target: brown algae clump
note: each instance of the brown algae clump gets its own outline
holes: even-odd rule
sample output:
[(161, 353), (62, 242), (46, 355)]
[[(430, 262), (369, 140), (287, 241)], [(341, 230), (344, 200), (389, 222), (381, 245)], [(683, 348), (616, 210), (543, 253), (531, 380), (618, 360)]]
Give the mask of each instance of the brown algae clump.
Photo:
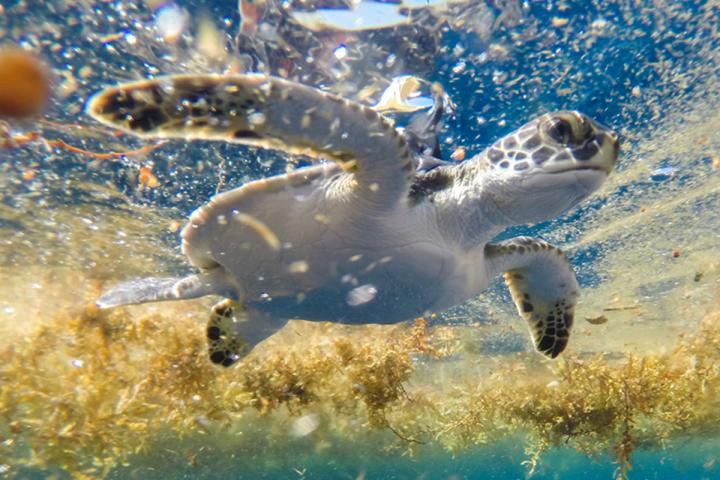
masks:
[(129, 457), (152, 447), (154, 442), (208, 432), (214, 428), (230, 430), (246, 411), (258, 410), (264, 415), (284, 405), (292, 415), (309, 405), (358, 417), (365, 408), (372, 413), (388, 408), (397, 398), (411, 372), (408, 355), (427, 340), (416, 337), (424, 334), (424, 329), (395, 328), (390, 338), (356, 345), (340, 340), (294, 352), (282, 347), (271, 349), (262, 356), (250, 357), (241, 367), (222, 371), (207, 362), (205, 341), (198, 318), (183, 316), (144, 315), (133, 321), (126, 309), (104, 312), (92, 306), (79, 311), (57, 316), (22, 339), (0, 351), (0, 436), (11, 440), (3, 445), (3, 462), (13, 465), (28, 465), (41, 468), (61, 468), (74, 474), (104, 475), (117, 465), (127, 464)]
[[(708, 314), (697, 334), (685, 339), (672, 352), (613, 361), (601, 356), (591, 359), (570, 358), (557, 363), (554, 369), (544, 369), (534, 356), (507, 357), (498, 373), (460, 385), (428, 386), (424, 375), (458, 351), (456, 341), (445, 327), (429, 331), (421, 320), (413, 327), (350, 327), (296, 322), (236, 367), (224, 370), (209, 365), (201, 327), (203, 305), (188, 303), (190, 315), (140, 314), (133, 320), (133, 308), (102, 312), (92, 307), (56, 316), (0, 352), (0, 434), (3, 438), (2, 462), (17, 467), (25, 465), (47, 470), (60, 468), (74, 475), (104, 476), (118, 466), (131, 464), (133, 455), (153, 450), (155, 446), (181, 445), (184, 438), (198, 439), (216, 449), (238, 448), (238, 442), (253, 442), (252, 434), (237, 436), (248, 421), (260, 415), (276, 425), (310, 414), (320, 428), (311, 435), (319, 440), (329, 432), (359, 441), (372, 430), (388, 430), (379, 448), (402, 446), (422, 455), (421, 444), (435, 444), (456, 452), (474, 445), (486, 445), (508, 436), (527, 436), (530, 471), (535, 468), (543, 451), (554, 446), (569, 446), (588, 455), (611, 453), (619, 464), (617, 476), (626, 476), (633, 450), (661, 448), (689, 435), (720, 436), (720, 312)], [(287, 428), (271, 428), (261, 434), (287, 436)], [(450, 357), (463, 359), (471, 354), (464, 353)], [(417, 375), (420, 364), (425, 373)]]

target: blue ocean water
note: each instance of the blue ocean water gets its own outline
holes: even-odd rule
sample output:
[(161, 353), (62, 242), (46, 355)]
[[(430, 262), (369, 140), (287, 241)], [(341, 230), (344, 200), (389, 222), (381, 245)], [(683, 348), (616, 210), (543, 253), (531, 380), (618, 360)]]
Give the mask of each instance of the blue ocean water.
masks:
[[(243, 59), (253, 68), (276, 74), (283, 69), (299, 81), (354, 97), (368, 84), (408, 74), (441, 84), (458, 106), (442, 131), (442, 151), (446, 160), (456, 146), (464, 145), (470, 156), (538, 114), (559, 109), (577, 109), (621, 133), (623, 152), (613, 186), (563, 217), (543, 224), (510, 228), (500, 238), (522, 235), (542, 236), (570, 248), (581, 286), (591, 291), (612, 283), (620, 293), (625, 285), (615, 271), (630, 271), (637, 263), (607, 265), (619, 249), (647, 241), (637, 223), (621, 223), (645, 206), (668, 203), (698, 191), (689, 204), (693, 217), (667, 222), (663, 216), (653, 224), (672, 240), (684, 233), (698, 242), (684, 245), (697, 259), (687, 277), (712, 278), (712, 262), (701, 256), (718, 237), (718, 186), (714, 155), (700, 146), (688, 156), (672, 133), (690, 125), (702, 128), (706, 107), (718, 106), (718, 6), (710, 2), (593, 1), (457, 2), (442, 10), (422, 9), (413, 14), (409, 25), (363, 32), (310, 32), (287, 17), (292, 9), (309, 8), (302, 2), (259, 2), (259, 17), (242, 16), (235, 1), (138, 2), (2, 0), (0, 46), (17, 45), (41, 55), (53, 70), (56, 94), (42, 122), (9, 123), (12, 135), (30, 131), (94, 152), (130, 150), (146, 144), (139, 140), (109, 138), (106, 132), (74, 131), (72, 125), (94, 126), (83, 110), (87, 99), (103, 87), (122, 81), (189, 71), (225, 71), (234, 60)], [(140, 220), (153, 227), (144, 239), (153, 249), (142, 254), (157, 259), (165, 274), (187, 273), (189, 268), (177, 252), (177, 237), (162, 222), (183, 218), (213, 194), (252, 179), (283, 172), (287, 163), (276, 153), (223, 144), (171, 142), (138, 159), (129, 155), (101, 161), (40, 143), (0, 150), (0, 227), (8, 231), (2, 257), (5, 272), (14, 272), (32, 257), (41, 268), (61, 265), (112, 278), (139, 272), (137, 265), (124, 267), (105, 254), (108, 268), (96, 256), (54, 254), (86, 232), (74, 226), (56, 227), (64, 233), (47, 241), (36, 212), (88, 206), (89, 211), (147, 216)], [(276, 442), (273, 417), (258, 419), (248, 442), (228, 459), (229, 453), (203, 437), (184, 440), (172, 437), (105, 473), (110, 478), (184, 478), (519, 479), (528, 476), (526, 441), (521, 438), (466, 448), (454, 453), (434, 444), (418, 447), (411, 456), (404, 447), (388, 448), (388, 431), (335, 436), (320, 448), (312, 436)], [(633, 454), (630, 479), (720, 479), (717, 436), (702, 438), (694, 433), (667, 449), (641, 447)], [(546, 451), (532, 479), (612, 479), (618, 466), (609, 453), (593, 458), (563, 447)], [(690, 279), (659, 278), (665, 268), (648, 246), (647, 263), (658, 265), (637, 294), (652, 303), (686, 286)], [(49, 468), (28, 465), (0, 452), (1, 470), (6, 478), (70, 478), (60, 459)], [(196, 50), (200, 17), (216, 25), (228, 54), (216, 62)], [(158, 12), (171, 7), (188, 14), (184, 40), (168, 43), (158, 31)], [(483, 322), (492, 317), (488, 305), (501, 304), (512, 308), (509, 295), (499, 281), (490, 290), (476, 317)], [(150, 164), (163, 188), (138, 188), (138, 164)], [(698, 294), (682, 307), (657, 303), (657, 311), (708, 310)], [(256, 44), (238, 33), (242, 20), (259, 24)], [(4, 419), (2, 441), (13, 441), (12, 418)], [(349, 51), (345, 61), (331, 55), (341, 44)], [(27, 170), (37, 172), (32, 182), (22, 180)], [(653, 324), (639, 334), (652, 336)], [(120, 258), (134, 255), (128, 246)], [(409, 115), (397, 115), (400, 125)], [(89, 213), (88, 226), (97, 220)]]

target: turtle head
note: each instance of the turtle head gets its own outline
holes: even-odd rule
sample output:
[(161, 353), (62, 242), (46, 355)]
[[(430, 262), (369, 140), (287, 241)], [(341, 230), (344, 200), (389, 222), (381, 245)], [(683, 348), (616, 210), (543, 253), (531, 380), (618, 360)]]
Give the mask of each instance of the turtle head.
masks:
[(511, 134), (499, 140), (480, 155), (478, 160), (489, 170), (484, 189), (501, 216), (512, 224), (535, 223), (553, 218), (572, 208), (598, 188), (612, 171), (618, 157), (619, 147), (618, 137), (614, 132), (576, 111), (562, 111), (546, 114), (530, 122)]

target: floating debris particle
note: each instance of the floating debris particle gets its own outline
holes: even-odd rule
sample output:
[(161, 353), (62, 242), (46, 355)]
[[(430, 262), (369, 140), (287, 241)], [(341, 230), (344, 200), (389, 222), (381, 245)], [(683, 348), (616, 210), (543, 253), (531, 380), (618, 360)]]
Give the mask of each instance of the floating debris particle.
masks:
[(23, 118), (39, 114), (47, 105), (51, 91), (49, 75), (45, 66), (34, 54), (15, 48), (0, 49), (0, 117)]
[(316, 222), (323, 224), (327, 224), (331, 221), (327, 215), (318, 213), (313, 217)]
[(662, 167), (664, 168), (659, 168), (653, 171), (650, 176), (651, 181), (656, 182), (662, 182), (667, 180), (673, 177), (678, 170), (674, 167)]
[(603, 30), (607, 28), (610, 24), (608, 21), (602, 18), (600, 18), (593, 21), (590, 26), (591, 30)]
[(680, 251), (675, 249), (674, 248), (671, 252), (671, 256), (674, 258), (678, 258), (680, 255)]
[(466, 70), (466, 62), (462, 61), (460, 61), (453, 66), (452, 71), (455, 74), (459, 74)]
[(178, 231), (181, 227), (181, 222), (177, 221), (173, 221), (169, 224), (168, 229), (169, 232), (174, 233)]
[(702, 272), (696, 272), (693, 279), (695, 283), (696, 282), (699, 282), (704, 277), (704, 273)]
[(168, 43), (173, 44), (177, 42), (189, 23), (189, 15), (187, 11), (172, 3), (161, 7), (156, 13), (155, 20), (155, 27), (161, 37)]
[(138, 181), (141, 187), (155, 188), (160, 184), (157, 178), (152, 172), (152, 166), (144, 166), (140, 168), (138, 179)]
[(600, 325), (604, 324), (608, 322), (608, 318), (604, 315), (599, 315), (601, 316), (593, 317), (585, 317), (585, 320), (589, 323), (593, 325)]
[(88, 79), (92, 76), (93, 72), (92, 68), (88, 65), (84, 65), (86, 66), (81, 67), (78, 73), (79, 76), (84, 79)]
[(632, 88), (631, 93), (633, 97), (640, 97), (641, 93), (641, 90), (639, 86), (636, 86)]
[(259, 112), (254, 112), (248, 116), (248, 122), (252, 125), (258, 126), (264, 124), (266, 120), (266, 116), (263, 113)]
[(464, 160), (466, 155), (466, 151), (464, 147), (457, 147), (453, 152), (450, 157), (453, 160), (458, 161), (462, 161)]
[(125, 32), (118, 32), (116, 33), (109, 34), (103, 36), (99, 39), (101, 43), (110, 43), (121, 39), (125, 36)]
[(377, 288), (371, 284), (365, 284), (367, 285), (362, 285), (355, 288), (348, 293), (346, 301), (348, 305), (355, 307), (365, 304), (373, 300), (376, 296), (378, 292)]
[(383, 112), (391, 111), (402, 112), (411, 112), (430, 107), (433, 101), (429, 98), (419, 96), (419, 89), (421, 84), (421, 80), (413, 76), (400, 76), (394, 78), (389, 86), (383, 93), (379, 101), (373, 108), (378, 111)]
[(244, 225), (245, 225), (256, 231), (272, 250), (280, 250), (281, 246), (281, 243), (275, 233), (265, 224), (253, 216), (240, 212), (234, 210), (233, 214), (236, 220)]
[(313, 31), (333, 30), (344, 31), (360, 31), (380, 29), (392, 27), (410, 22), (409, 17), (400, 13), (400, 5), (370, 1), (361, 1), (356, 3), (352, 1), (353, 9), (328, 8), (324, 9), (318, 9), (312, 12), (293, 11), (292, 15), (295, 20), (304, 27)]
[(197, 47), (199, 52), (205, 57), (213, 60), (220, 61), (224, 60), (227, 55), (223, 33), (217, 28), (212, 20), (207, 15), (202, 15), (199, 21), (197, 37)]
[(309, 414), (301, 417), (294, 421), (291, 427), (290, 435), (297, 438), (306, 436), (310, 434), (316, 430), (320, 426), (320, 421), (318, 415), (314, 414)]
[(557, 17), (553, 17), (551, 21), (551, 25), (554, 27), (559, 28), (566, 26), (569, 22), (569, 19), (565, 18)]
[(340, 44), (333, 52), (333, 56), (334, 55), (336, 59), (340, 60), (344, 59), (347, 55), (347, 48), (344, 44)]
[(294, 274), (301, 273), (305, 273), (309, 271), (309, 265), (307, 261), (302, 260), (296, 261), (291, 263), (288, 267), (288, 272)]
[(59, 98), (64, 99), (70, 96), (78, 90), (79, 84), (77, 80), (71, 71), (67, 70), (62, 73), (63, 80), (57, 88), (56, 93)]

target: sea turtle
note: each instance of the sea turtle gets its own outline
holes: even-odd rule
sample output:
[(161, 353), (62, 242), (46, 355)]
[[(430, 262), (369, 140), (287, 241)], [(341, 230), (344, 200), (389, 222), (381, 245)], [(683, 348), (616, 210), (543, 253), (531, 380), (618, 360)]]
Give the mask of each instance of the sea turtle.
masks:
[(444, 310), (480, 294), (497, 274), (502, 272), (520, 314), (528, 323), (536, 349), (553, 359), (566, 348), (580, 286), (563, 251), (543, 241), (525, 236), (490, 244), (493, 238), (509, 226), (550, 220), (573, 207), (601, 185), (615, 165), (619, 148), (616, 134), (574, 110), (549, 113), (536, 118), (463, 163), (439, 164), (425, 170), (418, 169), (406, 137), (390, 121), (370, 108), (289, 80), (256, 74), (230, 76), (202, 74), (173, 76), (110, 87), (90, 100), (87, 111), (100, 122), (142, 137), (220, 140), (303, 154), (323, 161), (279, 176), (257, 180), (216, 196), (192, 213), (182, 232), (182, 250), (199, 273), (183, 278), (148, 278), (121, 283), (96, 300), (100, 308), (218, 294), (226, 299), (214, 306), (207, 329), (210, 361), (228, 367), (292, 319), (359, 324), (392, 324)]

